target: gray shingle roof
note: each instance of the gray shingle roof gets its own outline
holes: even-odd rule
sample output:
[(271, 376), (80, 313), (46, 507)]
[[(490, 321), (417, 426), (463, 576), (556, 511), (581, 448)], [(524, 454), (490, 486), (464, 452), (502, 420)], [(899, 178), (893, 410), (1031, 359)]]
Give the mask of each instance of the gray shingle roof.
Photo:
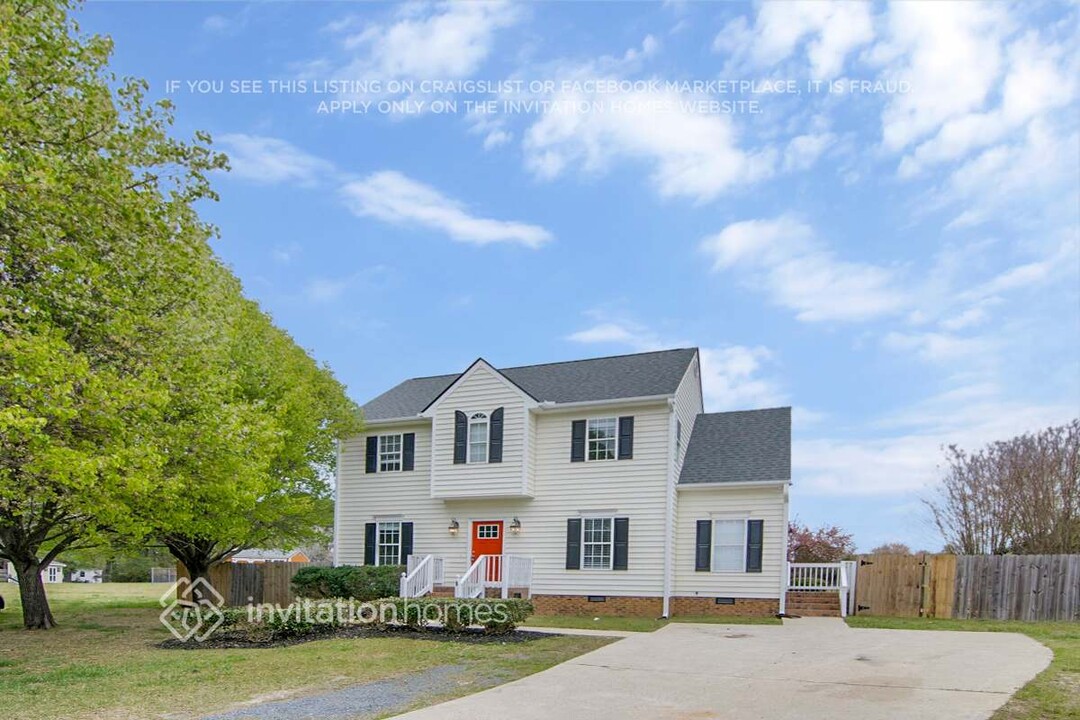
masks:
[[(551, 401), (559, 403), (605, 400), (673, 394), (697, 350), (692, 348), (498, 369), (511, 381), (538, 401)], [(373, 421), (416, 416), (421, 412), (461, 375), (453, 374), (406, 380), (363, 406), (365, 419)]]
[(769, 409), (703, 414), (697, 415), (679, 479), (680, 484), (791, 480), (791, 407)]

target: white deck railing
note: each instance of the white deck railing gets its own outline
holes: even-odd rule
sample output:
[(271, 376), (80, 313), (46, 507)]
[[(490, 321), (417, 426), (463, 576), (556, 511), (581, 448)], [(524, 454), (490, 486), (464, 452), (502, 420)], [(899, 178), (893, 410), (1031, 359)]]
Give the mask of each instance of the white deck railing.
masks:
[(788, 590), (797, 591), (807, 591), (838, 592), (839, 596), (841, 617), (847, 617), (851, 588), (848, 569), (846, 561), (836, 563), (788, 563)]
[(443, 582), (443, 558), (431, 555), (410, 555), (407, 559), (406, 573), (402, 573), (399, 584), (399, 596), (404, 597), (420, 597), (431, 592), (434, 586)]
[(469, 569), (455, 584), (455, 597), (473, 598), (482, 596), (486, 588), (500, 588), (502, 598), (509, 598), (510, 588), (520, 588), (531, 589), (533, 561), (530, 557), (515, 555), (480, 555)]

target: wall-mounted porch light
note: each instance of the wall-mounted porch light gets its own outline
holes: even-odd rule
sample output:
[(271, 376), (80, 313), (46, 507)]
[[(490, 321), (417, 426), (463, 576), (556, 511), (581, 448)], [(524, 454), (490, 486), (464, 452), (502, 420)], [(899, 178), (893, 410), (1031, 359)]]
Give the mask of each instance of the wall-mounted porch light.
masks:
[(457, 520), (452, 518), (448, 527), (448, 531), (451, 536), (456, 536), (459, 530), (459, 524)]
[(509, 526), (510, 532), (516, 535), (520, 533), (522, 528), (522, 524), (520, 520), (516, 517), (514, 517), (511, 522)]

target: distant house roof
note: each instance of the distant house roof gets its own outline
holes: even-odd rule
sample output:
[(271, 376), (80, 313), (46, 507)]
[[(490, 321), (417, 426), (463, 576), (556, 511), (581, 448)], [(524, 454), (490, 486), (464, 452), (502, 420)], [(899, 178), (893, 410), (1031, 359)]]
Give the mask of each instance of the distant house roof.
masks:
[[(635, 354), (497, 369), (508, 379), (539, 402), (564, 403), (620, 399), (674, 394), (697, 349), (687, 348)], [(409, 379), (363, 405), (365, 420), (376, 421), (417, 416), (453, 383), (461, 373)]]
[(292, 550), (288, 551), (273, 549), (249, 549), (238, 552), (231, 557), (235, 559), (246, 560), (262, 560), (266, 561), (279, 560), (286, 560), (299, 552), (298, 550)]
[(791, 407), (704, 414), (697, 415), (679, 479), (680, 484), (781, 481), (791, 479)]

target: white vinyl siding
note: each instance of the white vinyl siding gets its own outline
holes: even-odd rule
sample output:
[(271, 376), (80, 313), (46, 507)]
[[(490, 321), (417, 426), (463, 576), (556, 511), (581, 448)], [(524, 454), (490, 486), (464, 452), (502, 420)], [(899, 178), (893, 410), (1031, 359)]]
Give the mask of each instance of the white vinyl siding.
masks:
[[(786, 488), (782, 485), (769, 485), (758, 488), (680, 489), (675, 552), (675, 596), (718, 596), (752, 598), (778, 598), (784, 565), (784, 541), (787, 530)], [(718, 522), (732, 520), (741, 527), (738, 567), (736, 571), (726, 572), (717, 568)], [(746, 520), (763, 519), (762, 572), (744, 573), (746, 532)], [(714, 521), (713, 534), (712, 572), (695, 572), (696, 522), (704, 519)], [(735, 533), (731, 531), (732, 547), (729, 554), (734, 558)]]
[[(441, 398), (434, 410), (435, 471), (429, 488), (432, 495), (439, 498), (526, 497), (532, 489), (526, 486), (527, 477), (524, 471), (523, 448), (528, 419), (524, 394), (483, 364), (476, 366)], [(489, 424), (484, 432), (483, 461), (475, 460), (460, 464), (453, 464), (455, 411), (466, 413), (467, 454), (481, 452), (479, 438), (475, 444), (469, 441), (468, 433), (475, 414), (482, 413), (488, 417), (498, 407), (503, 407), (503, 447), (502, 462), (487, 463)]]

